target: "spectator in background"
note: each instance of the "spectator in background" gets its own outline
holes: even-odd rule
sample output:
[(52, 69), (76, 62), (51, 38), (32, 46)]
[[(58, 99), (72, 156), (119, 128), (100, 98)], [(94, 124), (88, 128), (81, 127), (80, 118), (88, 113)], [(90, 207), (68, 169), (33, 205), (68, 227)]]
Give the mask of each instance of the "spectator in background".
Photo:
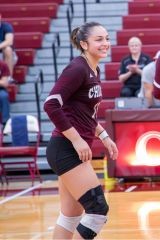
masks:
[(2, 53), (3, 59), (7, 64), (9, 68), (10, 74), (10, 81), (12, 81), (13, 77), (13, 73), (14, 65), (16, 64), (17, 60), (17, 56), (14, 50), (14, 31), (12, 25), (10, 23), (2, 21), (2, 16), (0, 13), (0, 53)]
[(153, 94), (155, 98), (160, 99), (160, 56), (159, 56), (156, 63), (155, 78), (154, 85), (154, 89)]
[(156, 63), (157, 60), (160, 56), (160, 51), (158, 51), (154, 57), (153, 59), (154, 59), (153, 61), (143, 68), (141, 80), (141, 89), (139, 95), (138, 93), (138, 97), (146, 98), (148, 107), (160, 107), (160, 101), (154, 98), (153, 94), (153, 90), (154, 86), (153, 83), (155, 79)]
[(0, 60), (0, 116), (1, 122), (4, 126), (10, 116), (10, 107), (8, 91), (7, 92), (8, 81), (10, 74), (8, 66), (4, 61)]
[(143, 53), (142, 53), (141, 49), (142, 47), (142, 43), (140, 39), (136, 37), (133, 37), (129, 39), (128, 45), (130, 53), (129, 55), (122, 59), (119, 71), (119, 80), (123, 82), (125, 84), (124, 85), (121, 90), (120, 96), (123, 97), (137, 97), (138, 94), (140, 90), (141, 84), (141, 75), (143, 67), (148, 64), (151, 60), (149, 56)]

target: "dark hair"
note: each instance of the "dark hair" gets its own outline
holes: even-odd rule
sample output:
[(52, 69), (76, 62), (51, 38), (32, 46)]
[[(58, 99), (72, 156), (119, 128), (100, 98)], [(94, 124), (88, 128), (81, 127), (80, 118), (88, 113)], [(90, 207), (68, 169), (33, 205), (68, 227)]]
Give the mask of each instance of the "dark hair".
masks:
[(82, 52), (84, 51), (81, 46), (80, 43), (80, 41), (87, 41), (88, 38), (90, 34), (90, 31), (93, 27), (98, 26), (103, 26), (99, 23), (95, 22), (89, 22), (87, 23), (86, 23), (81, 26), (74, 29), (73, 30), (71, 33), (71, 42), (75, 48), (76, 48)]

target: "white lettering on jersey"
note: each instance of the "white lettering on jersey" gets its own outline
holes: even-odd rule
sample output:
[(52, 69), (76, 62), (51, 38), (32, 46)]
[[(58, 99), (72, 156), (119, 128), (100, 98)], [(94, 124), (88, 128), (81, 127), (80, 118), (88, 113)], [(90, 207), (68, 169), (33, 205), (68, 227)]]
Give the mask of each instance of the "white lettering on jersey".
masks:
[(89, 89), (89, 95), (88, 93), (89, 98), (94, 98), (101, 97), (102, 96), (102, 92), (101, 87), (100, 85), (97, 85)]

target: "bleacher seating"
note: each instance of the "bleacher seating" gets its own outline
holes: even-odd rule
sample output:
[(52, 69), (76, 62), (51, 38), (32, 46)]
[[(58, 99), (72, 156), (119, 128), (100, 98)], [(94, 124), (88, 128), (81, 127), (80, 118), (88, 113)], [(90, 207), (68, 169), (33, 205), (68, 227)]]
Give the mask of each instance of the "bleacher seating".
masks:
[(39, 32), (25, 32), (21, 33), (15, 33), (15, 48), (17, 49), (21, 49), (25, 47), (26, 48), (35, 48), (33, 49), (39, 48), (41, 47), (43, 38), (43, 33)]
[(17, 80), (15, 81), (19, 82), (17, 83), (20, 84), (25, 82), (25, 78), (28, 70), (28, 66), (22, 65), (18, 66), (16, 66), (13, 74), (13, 78)]
[(149, 29), (124, 29), (120, 31), (117, 32), (117, 44), (120, 45), (125, 45), (127, 44), (129, 39), (133, 36), (136, 36), (140, 38), (143, 44), (143, 45), (148, 44), (159, 44), (160, 42), (160, 28), (155, 29), (151, 29), (147, 28)]
[(160, 48), (159, 42), (160, 42), (159, 28), (160, 24), (160, 20), (159, 16), (160, 12), (160, 1), (156, 0), (135, 0), (128, 3), (128, 15), (122, 17), (123, 29), (118, 31), (117, 32), (117, 45), (112, 46), (111, 51), (111, 62), (105, 65), (105, 76), (106, 80), (114, 80), (118, 79), (118, 71), (120, 63), (123, 57), (125, 57), (128, 53), (128, 48), (127, 44), (130, 37), (135, 36), (139, 37), (142, 41), (143, 46), (142, 47), (142, 51), (147, 54), (152, 58), (155, 54)]
[[(34, 64), (34, 60), (36, 49), (41, 48), (43, 38), (43, 34), (49, 32), (51, 18), (56, 18), (59, 5), (64, 0), (47, 1), (47, 3), (43, 1), (38, 1), (34, 0), (30, 1), (24, 0), (15, 0), (14, 3), (9, 0), (2, 0), (0, 4), (1, 13), (4, 21), (6, 21), (12, 24), (15, 32), (15, 49), (18, 56), (18, 61), (15, 67), (13, 76), (16, 82), (20, 84), (24, 83), (29, 66)], [(10, 101), (15, 101), (18, 88), (17, 86), (13, 86), (13, 83), (9, 88)]]
[(132, 14), (123, 17), (123, 28), (126, 29), (135, 29), (135, 25), (137, 30), (140, 29), (146, 29), (150, 28), (154, 30), (154, 28), (159, 28), (160, 26), (160, 19), (159, 14)]
[(150, 13), (156, 14), (160, 13), (160, 1), (156, 0), (145, 0), (143, 1), (135, 1), (127, 3), (129, 4), (128, 8), (129, 14), (152, 14)]
[(15, 102), (16, 100), (16, 95), (18, 91), (18, 86), (16, 84), (12, 83), (13, 84), (9, 84), (9, 86), (7, 88), (9, 94), (9, 98), (10, 102)]
[(114, 80), (118, 79), (118, 70), (120, 66), (120, 62), (111, 62), (106, 64), (105, 65), (105, 79), (108, 80)]
[(30, 48), (26, 49), (22, 48), (24, 49), (17, 49), (16, 51), (18, 58), (17, 66), (18, 65), (24, 65), (22, 64), (27, 65), (32, 65), (34, 63), (35, 51), (36, 53), (35, 49)]
[(102, 92), (103, 96), (105, 99), (119, 97), (121, 86), (122, 88), (122, 83), (118, 80), (113, 80), (109, 81), (110, 80), (102, 82)]
[(12, 24), (13, 27), (15, 32), (24, 32), (25, 30), (25, 34), (27, 32), (40, 32), (44, 33), (49, 32), (49, 28), (51, 19), (48, 17), (29, 17), (31, 18), (23, 17), (20, 18), (18, 17), (14, 18), (5, 18), (4, 20)]
[(15, 16), (22, 17), (45, 17), (56, 18), (57, 16), (58, 4), (53, 2), (49, 2), (51, 3), (19, 3), (5, 4), (1, 4), (1, 13), (4, 18), (14, 18)]

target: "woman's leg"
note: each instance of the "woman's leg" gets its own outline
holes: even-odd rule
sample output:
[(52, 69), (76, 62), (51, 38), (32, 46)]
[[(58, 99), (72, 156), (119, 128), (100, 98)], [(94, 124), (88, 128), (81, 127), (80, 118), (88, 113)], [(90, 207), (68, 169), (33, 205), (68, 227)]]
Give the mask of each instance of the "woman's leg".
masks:
[(12, 77), (13, 75), (14, 64), (13, 55), (13, 51), (12, 47), (8, 46), (9, 47), (5, 47), (3, 50), (4, 60), (7, 64), (9, 68), (10, 72), (10, 76)]
[[(73, 197), (73, 198), (77, 200), (78, 203), (79, 201), (85, 210), (85, 213), (82, 219), (80, 224), (78, 226), (78, 231), (75, 235), (75, 239), (93, 239), (101, 229), (106, 221), (106, 215), (108, 210), (108, 206), (105, 200), (104, 194), (102, 188), (101, 188), (99, 180), (90, 162), (91, 161), (89, 161), (79, 165), (73, 169), (66, 173), (60, 176), (60, 178), (63, 183)], [(66, 213), (69, 215), (69, 212)], [(63, 210), (63, 205), (62, 208)]]
[(83, 194), (84, 193), (90, 189), (95, 187), (99, 185), (100, 183), (99, 179), (98, 179), (96, 174), (92, 166), (90, 160), (79, 165), (71, 170), (60, 176), (61, 181), (62, 181), (68, 190), (77, 201)]
[(59, 180), (59, 190), (61, 206), (61, 212), (59, 217), (58, 218), (57, 223), (55, 227), (53, 235), (53, 239), (72, 239), (73, 237), (73, 233), (75, 229), (79, 223), (81, 216), (83, 212), (83, 209), (79, 202), (76, 201), (71, 194), (67, 189), (63, 183), (63, 182), (60, 177)]

